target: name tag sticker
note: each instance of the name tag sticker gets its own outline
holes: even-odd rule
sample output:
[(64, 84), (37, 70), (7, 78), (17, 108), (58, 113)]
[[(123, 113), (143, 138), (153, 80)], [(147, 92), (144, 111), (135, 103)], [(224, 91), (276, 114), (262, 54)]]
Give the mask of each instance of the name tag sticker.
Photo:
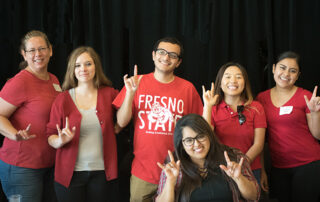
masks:
[(55, 84), (53, 82), (53, 86), (56, 91), (61, 92), (62, 92), (62, 90), (60, 86), (61, 85)]
[(291, 114), (292, 110), (293, 110), (293, 106), (283, 106), (285, 107), (280, 107), (280, 110), (279, 115), (290, 114)]

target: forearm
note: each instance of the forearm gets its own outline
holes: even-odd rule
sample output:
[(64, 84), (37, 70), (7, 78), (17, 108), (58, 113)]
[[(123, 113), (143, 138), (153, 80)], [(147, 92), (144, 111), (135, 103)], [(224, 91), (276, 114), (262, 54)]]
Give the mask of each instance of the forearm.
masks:
[(117, 112), (117, 122), (120, 127), (123, 128), (129, 123), (132, 117), (132, 105), (134, 97), (134, 95), (132, 94), (126, 94), (126, 95), (123, 102), (121, 106)]
[(168, 180), (165, 184), (165, 185), (162, 192), (161, 193), (156, 199), (156, 202), (174, 202), (175, 194), (175, 183), (169, 183)]
[(212, 126), (211, 121), (212, 110), (212, 106), (208, 105), (205, 104), (203, 108), (203, 115), (202, 115), (204, 119), (208, 122), (210, 126)]
[(15, 134), (17, 134), (18, 130), (14, 128), (10, 121), (8, 120), (9, 119), (3, 116), (0, 116), (0, 133), (6, 137), (13, 140), (15, 138)]
[(62, 147), (64, 145), (61, 141), (61, 140), (58, 135), (52, 134), (54, 135), (49, 136), (48, 141), (49, 145), (56, 149), (58, 149)]
[(263, 150), (263, 145), (257, 144), (256, 145), (252, 145), (247, 152), (246, 154), (249, 158), (251, 164), (257, 156), (260, 155)]
[(241, 194), (245, 199), (250, 200), (257, 200), (258, 197), (258, 193), (256, 185), (254, 181), (252, 181), (248, 180), (245, 176), (241, 175), (240, 174), (239, 178), (235, 179), (235, 181), (238, 187)]
[(309, 127), (310, 131), (314, 137), (315, 138), (319, 140), (320, 138), (320, 111), (316, 112), (311, 112), (310, 114), (310, 118), (311, 124), (309, 124)]
[(246, 153), (246, 154), (249, 158), (250, 159), (250, 163), (252, 163), (257, 156), (260, 155), (263, 150), (265, 139), (265, 128), (255, 128), (254, 131), (254, 140), (253, 144)]

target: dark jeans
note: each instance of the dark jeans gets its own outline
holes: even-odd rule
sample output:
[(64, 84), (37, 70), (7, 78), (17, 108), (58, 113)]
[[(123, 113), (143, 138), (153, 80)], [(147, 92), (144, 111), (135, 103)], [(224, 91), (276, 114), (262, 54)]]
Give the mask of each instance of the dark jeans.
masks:
[(275, 196), (281, 202), (302, 202), (306, 201), (311, 202), (318, 202), (320, 198), (320, 161), (315, 161), (308, 164), (296, 167), (290, 168), (279, 168), (271, 167), (271, 194)]
[(56, 200), (53, 183), (53, 168), (32, 169), (28, 168), (19, 167), (8, 164), (0, 160), (0, 177), (3, 190), (7, 198), (12, 195), (16, 194), (20, 194), (22, 197), (21, 202), (55, 202)]
[(105, 171), (75, 171), (72, 178), (71, 182), (68, 188), (65, 187), (59, 183), (55, 182), (55, 188), (57, 196), (59, 202), (116, 202), (118, 198), (118, 180), (106, 181)]

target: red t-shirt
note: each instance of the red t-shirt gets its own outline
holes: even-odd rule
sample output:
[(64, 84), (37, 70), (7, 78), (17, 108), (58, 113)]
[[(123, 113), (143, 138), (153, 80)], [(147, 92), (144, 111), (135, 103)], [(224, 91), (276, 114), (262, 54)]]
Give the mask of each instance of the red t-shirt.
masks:
[(38, 169), (39, 168), (53, 167), (55, 154), (55, 150), (48, 145), (46, 134), (46, 125), (49, 119), (49, 116), (52, 103), (57, 95), (61, 91), (58, 79), (53, 74), (49, 74), (51, 78), (47, 81), (39, 79), (31, 73), (25, 70), (23, 70), (6, 82), (0, 93), (0, 97), (9, 103), (16, 106), (17, 108), (13, 114), (9, 118), (10, 121), (17, 130), (25, 129), (31, 123), (30, 134), (35, 134), (36, 138), (24, 141), (15, 141), (5, 138), (2, 148), (0, 150), (0, 159), (9, 164), (21, 167)]
[[(219, 105), (213, 106), (212, 111), (212, 124), (217, 135), (222, 143), (228, 146), (240, 149), (244, 154), (250, 149), (254, 142), (254, 132), (255, 128), (266, 128), (266, 118), (263, 107), (260, 103), (256, 101), (252, 101), (250, 105), (246, 106), (242, 113), (246, 117), (246, 121), (240, 126), (239, 121), (238, 113), (233, 111), (224, 101), (221, 101)], [(251, 162), (251, 169), (253, 170), (261, 168), (260, 155), (259, 155)]]
[[(281, 107), (275, 107), (271, 100), (270, 89), (261, 93), (257, 96), (257, 100), (260, 101), (264, 108), (266, 113), (268, 128), (268, 142), (270, 150), (272, 165), (279, 168), (288, 168), (303, 165), (320, 159), (320, 145), (316, 139), (312, 135), (309, 129), (306, 117), (306, 114), (310, 112), (304, 100), (304, 94), (310, 99), (312, 93), (301, 88), (298, 88), (296, 92), (290, 100)], [(279, 115), (281, 111), (282, 115)]]
[[(202, 109), (203, 107), (201, 99), (194, 86), (189, 82), (176, 76), (173, 82), (166, 84), (160, 82), (155, 79), (153, 73), (143, 75), (138, 89), (135, 94), (133, 102), (134, 139), (134, 153), (135, 157), (132, 166), (132, 174), (141, 179), (154, 184), (158, 184), (161, 170), (156, 163), (159, 162), (164, 162), (168, 149), (172, 151), (174, 150), (173, 137), (175, 122), (183, 116), (190, 113), (202, 114)], [(120, 107), (124, 99), (126, 90), (125, 86), (113, 102), (113, 104), (116, 108)]]

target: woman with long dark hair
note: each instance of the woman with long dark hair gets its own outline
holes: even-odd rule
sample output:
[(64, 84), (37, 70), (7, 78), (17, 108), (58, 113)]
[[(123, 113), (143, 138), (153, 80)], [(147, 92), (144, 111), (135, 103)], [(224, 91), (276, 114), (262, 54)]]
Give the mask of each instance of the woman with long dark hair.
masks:
[(164, 201), (168, 202), (173, 201), (196, 201), (200, 200), (205, 201), (229, 201), (254, 200), (259, 199), (259, 187), (251, 171), (247, 157), (237, 150), (224, 145), (220, 144), (212, 129), (205, 119), (199, 115), (194, 114), (190, 114), (181, 118), (177, 123), (174, 134), (174, 140), (175, 154), (178, 161), (175, 161), (174, 157), (169, 150), (170, 162), (165, 165), (158, 163), (158, 166), (163, 169), (159, 185), (156, 201)]
[[(240, 149), (249, 159), (252, 171), (258, 182), (260, 185), (261, 168), (262, 168), (260, 156), (263, 149), (265, 137), (265, 131), (267, 127), (265, 113), (262, 105), (253, 99), (249, 79), (246, 70), (241, 64), (230, 62), (223, 65), (219, 70), (215, 81), (215, 85), (212, 84), (211, 90), (206, 91), (203, 86), (203, 97), (204, 105), (203, 116), (213, 127), (215, 132), (222, 143), (231, 147)], [(262, 185), (263, 190), (267, 190), (266, 186)]]
[(317, 91), (317, 85), (314, 89), (313, 93), (300, 87), (295, 84), (301, 73), (301, 69), (299, 65), (299, 54), (289, 51), (281, 54), (273, 66), (273, 74), (276, 85), (272, 88), (259, 94), (256, 99), (263, 104), (266, 114), (268, 126), (268, 144), (270, 152), (272, 168), (271, 169), (271, 184), (270, 193), (275, 196), (281, 201), (302, 201), (315, 202), (320, 200), (320, 145), (318, 141), (320, 138), (320, 97), (316, 95)]

